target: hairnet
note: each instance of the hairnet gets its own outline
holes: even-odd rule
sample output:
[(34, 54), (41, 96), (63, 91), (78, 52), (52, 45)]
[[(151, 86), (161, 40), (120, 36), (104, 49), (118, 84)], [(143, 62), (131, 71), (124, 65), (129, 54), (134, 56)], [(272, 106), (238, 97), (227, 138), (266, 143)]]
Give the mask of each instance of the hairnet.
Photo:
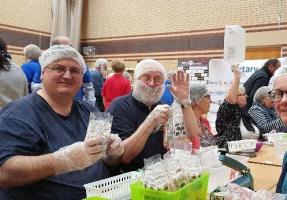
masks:
[(141, 76), (147, 72), (152, 71), (160, 71), (162, 74), (165, 81), (167, 78), (167, 72), (165, 68), (162, 64), (155, 60), (151, 59), (147, 59), (140, 61), (136, 66), (134, 73), (134, 76), (135, 80), (138, 80), (140, 76)]
[(204, 97), (208, 95), (210, 95), (210, 94), (205, 85), (196, 83), (197, 84), (192, 84), (190, 88), (190, 96), (191, 102), (192, 104), (196, 103), (202, 99)]
[(263, 86), (259, 88), (258, 88), (254, 95), (254, 99), (253, 99), (254, 101), (259, 103), (262, 102), (263, 98), (267, 96), (268, 96), (268, 92), (270, 91), (270, 87), (268, 86)]
[(269, 85), (273, 90), (275, 81), (279, 76), (286, 74), (287, 76), (287, 65), (286, 65), (279, 67), (275, 72), (273, 77), (271, 78), (269, 82)]
[(75, 49), (67, 45), (54, 45), (49, 48), (50, 49), (45, 50), (39, 58), (39, 61), (41, 65), (42, 69), (43, 69), (48, 65), (58, 60), (63, 59), (71, 59), (78, 63), (82, 68), (83, 69), (83, 73), (85, 73), (87, 68), (84, 60), (80, 53)]

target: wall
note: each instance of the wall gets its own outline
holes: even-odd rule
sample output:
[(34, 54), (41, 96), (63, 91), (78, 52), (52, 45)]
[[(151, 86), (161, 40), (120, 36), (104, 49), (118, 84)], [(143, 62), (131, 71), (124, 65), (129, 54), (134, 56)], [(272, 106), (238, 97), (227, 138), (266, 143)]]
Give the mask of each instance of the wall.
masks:
[(12, 55), (13, 61), (20, 65), (24, 62), (24, 57), (22, 52), (24, 47), (29, 44), (35, 44), (41, 47), (41, 49), (46, 49), (49, 45), (50, 40), (51, 18), (51, 5), (50, 0), (27, 0), (23, 1), (13, 0), (1, 0), (0, 3), (1, 12), (0, 13), (0, 37), (5, 40), (5, 41), (8, 46), (8, 50)]
[[(82, 38), (82, 45), (87, 46), (92, 45), (96, 47), (96, 56), (85, 56), (86, 61), (92, 64), (97, 58), (102, 57), (110, 59), (118, 58), (125, 59), (130, 67), (133, 67), (137, 60), (149, 57), (161, 60), (161, 62), (166, 63), (169, 69), (175, 69), (177, 59), (188, 58), (200, 61), (223, 57), (223, 48), (224, 26), (227, 24), (237, 24), (243, 26), (247, 32), (247, 47), (264, 47), (269, 46), (286, 47), (287, 41), (287, 37), (280, 37), (286, 33), (287, 27), (287, 0), (282, 0), (281, 8), (278, 0), (258, 0), (254, 1), (244, 0), (219, 0), (215, 1), (205, 0), (186, 0), (174, 1), (158, 0), (154, 1), (146, 0), (119, 0), (115, 1), (111, 0), (86, 0), (84, 4)], [(281, 15), (280, 26), (278, 26), (278, 20)]]

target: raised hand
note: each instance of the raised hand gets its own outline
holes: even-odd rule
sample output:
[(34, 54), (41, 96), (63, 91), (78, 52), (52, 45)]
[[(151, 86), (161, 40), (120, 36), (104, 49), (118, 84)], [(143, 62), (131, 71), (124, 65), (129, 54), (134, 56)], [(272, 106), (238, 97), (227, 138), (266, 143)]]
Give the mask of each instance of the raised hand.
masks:
[(189, 74), (187, 74), (182, 70), (177, 70), (175, 74), (173, 74), (172, 81), (172, 86), (169, 86), (170, 91), (171, 91), (177, 100), (181, 104), (185, 101), (190, 101), (189, 83)]

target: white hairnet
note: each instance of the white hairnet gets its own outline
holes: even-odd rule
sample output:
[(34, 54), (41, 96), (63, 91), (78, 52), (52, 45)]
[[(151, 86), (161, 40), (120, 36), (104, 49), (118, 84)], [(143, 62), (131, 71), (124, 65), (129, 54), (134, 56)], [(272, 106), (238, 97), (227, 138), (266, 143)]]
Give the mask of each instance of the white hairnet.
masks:
[(254, 101), (259, 103), (262, 102), (263, 98), (269, 95), (268, 92), (270, 91), (270, 87), (268, 86), (263, 86), (259, 88), (258, 88), (254, 95), (254, 99), (253, 99)]
[(165, 68), (162, 64), (155, 60), (151, 59), (146, 59), (141, 61), (136, 65), (136, 67), (134, 72), (134, 76), (135, 80), (138, 80), (140, 76), (144, 74), (149, 71), (160, 71), (163, 75), (165, 81), (167, 78), (167, 72)]
[(287, 76), (287, 65), (282, 65), (284, 66), (279, 67), (275, 72), (273, 77), (271, 78), (269, 82), (269, 85), (273, 90), (275, 81), (279, 76), (286, 74)]
[(197, 84), (192, 84), (190, 88), (190, 96), (191, 102), (192, 104), (196, 103), (202, 99), (204, 97), (208, 95), (210, 95), (209, 91), (208, 91), (206, 86), (205, 85), (196, 83)]
[(63, 59), (72, 59), (79, 64), (82, 68), (84, 73), (86, 72), (87, 68), (84, 60), (80, 53), (75, 49), (67, 45), (54, 45), (49, 48), (50, 49), (45, 50), (39, 58), (39, 62), (40, 62), (42, 70), (48, 65), (58, 60)]

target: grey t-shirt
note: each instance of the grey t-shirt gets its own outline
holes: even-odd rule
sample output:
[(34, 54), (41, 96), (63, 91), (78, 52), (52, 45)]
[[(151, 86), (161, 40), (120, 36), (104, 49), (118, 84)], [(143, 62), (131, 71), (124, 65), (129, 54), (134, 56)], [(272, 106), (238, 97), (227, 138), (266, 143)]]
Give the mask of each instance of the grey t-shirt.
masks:
[(0, 71), (0, 110), (7, 104), (11, 101), (12, 101), (28, 94), (28, 83), (22, 69), (15, 64), (11, 62), (10, 69), (7, 65), (7, 71), (3, 69), (1, 70)]

